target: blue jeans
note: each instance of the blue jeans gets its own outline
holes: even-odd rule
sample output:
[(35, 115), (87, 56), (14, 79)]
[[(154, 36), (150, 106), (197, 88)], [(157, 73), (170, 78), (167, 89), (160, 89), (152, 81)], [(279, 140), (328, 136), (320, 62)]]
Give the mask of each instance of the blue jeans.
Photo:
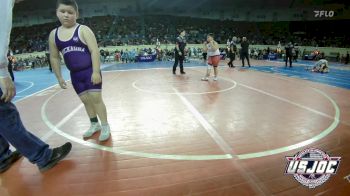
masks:
[[(5, 166), (1, 165), (2, 161), (6, 159), (10, 156), (12, 152), (9, 148), (9, 143), (14, 147), (24, 156), (31, 162), (41, 167), (47, 164), (52, 155), (52, 151), (49, 147), (49, 145), (45, 143), (41, 140), (26, 130), (21, 121), (19, 113), (15, 105), (10, 102), (6, 103), (0, 100), (0, 168)], [(3, 94), (0, 88), (0, 96)]]

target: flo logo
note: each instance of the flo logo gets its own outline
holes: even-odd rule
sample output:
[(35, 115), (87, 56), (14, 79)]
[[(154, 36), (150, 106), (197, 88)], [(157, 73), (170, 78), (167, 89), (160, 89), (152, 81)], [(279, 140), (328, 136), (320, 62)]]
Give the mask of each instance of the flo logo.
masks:
[(330, 18), (334, 16), (334, 11), (328, 11), (322, 10), (318, 11), (320, 10), (316, 10), (314, 11), (315, 15), (313, 15), (317, 18), (323, 18), (321, 17)]
[(286, 157), (287, 161), (287, 165), (285, 173), (291, 175), (293, 175), (296, 180), (303, 185), (310, 188), (314, 188), (323, 184), (329, 179), (331, 175), (335, 175), (337, 170), (339, 166), (341, 157), (331, 157), (327, 154), (321, 150), (314, 148), (310, 148), (302, 151), (291, 157)]
[(78, 37), (74, 36), (76, 37), (73, 37), (73, 41), (76, 42), (77, 42), (79, 41)]

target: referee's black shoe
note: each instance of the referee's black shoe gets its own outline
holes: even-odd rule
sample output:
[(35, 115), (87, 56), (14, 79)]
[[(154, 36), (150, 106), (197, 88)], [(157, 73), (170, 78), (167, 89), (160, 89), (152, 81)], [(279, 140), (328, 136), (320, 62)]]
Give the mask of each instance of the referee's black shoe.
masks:
[(44, 172), (50, 169), (55, 166), (58, 162), (65, 158), (69, 153), (71, 151), (72, 145), (70, 142), (68, 142), (63, 145), (59, 147), (55, 148), (52, 150), (52, 154), (50, 159), (46, 165), (45, 166), (39, 167), (40, 172)]

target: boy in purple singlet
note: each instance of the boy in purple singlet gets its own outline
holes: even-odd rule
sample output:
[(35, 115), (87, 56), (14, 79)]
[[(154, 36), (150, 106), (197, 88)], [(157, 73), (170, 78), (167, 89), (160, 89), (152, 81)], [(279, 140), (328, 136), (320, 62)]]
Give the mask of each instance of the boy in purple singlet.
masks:
[[(51, 31), (49, 38), (50, 57), (50, 61), (61, 88), (66, 89), (66, 83), (61, 74), (59, 51), (61, 52), (64, 58), (65, 63), (70, 72), (72, 84), (74, 88), (84, 105), (91, 122), (91, 126), (83, 135), (84, 138), (90, 137), (96, 132), (101, 130), (99, 141), (105, 141), (109, 139), (110, 135), (110, 128), (107, 119), (106, 107), (102, 99), (101, 91), (102, 87), (102, 77), (100, 69), (100, 55), (96, 39), (94, 34), (89, 27), (77, 23), (76, 21), (78, 17), (78, 6), (75, 0), (58, 0), (56, 14), (61, 24), (61, 26)], [(98, 123), (98, 116), (102, 125)]]

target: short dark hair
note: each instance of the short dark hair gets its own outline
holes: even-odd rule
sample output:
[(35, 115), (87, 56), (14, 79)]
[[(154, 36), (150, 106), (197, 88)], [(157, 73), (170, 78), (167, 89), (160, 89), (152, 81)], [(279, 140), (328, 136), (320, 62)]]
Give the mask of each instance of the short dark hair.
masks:
[(180, 34), (181, 33), (185, 31), (185, 29), (180, 29), (178, 30)]
[(57, 8), (58, 8), (60, 4), (71, 6), (78, 12), (78, 6), (75, 0), (57, 0), (56, 7)]
[(212, 33), (208, 33), (207, 36), (209, 36), (213, 38), (214, 38), (214, 34)]

